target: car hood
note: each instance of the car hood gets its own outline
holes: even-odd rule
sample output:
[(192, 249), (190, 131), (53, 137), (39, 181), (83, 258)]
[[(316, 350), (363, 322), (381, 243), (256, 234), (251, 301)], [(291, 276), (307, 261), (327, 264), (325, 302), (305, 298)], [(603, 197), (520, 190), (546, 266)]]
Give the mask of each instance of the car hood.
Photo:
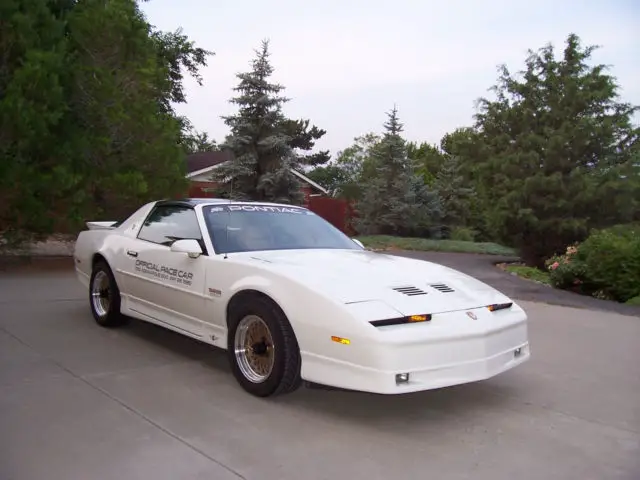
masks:
[(436, 313), (481, 307), (492, 304), (510, 301), (507, 297), (488, 285), (470, 276), (436, 263), (360, 250), (283, 250), (254, 252), (242, 255), (242, 260), (250, 263), (259, 262), (262, 267), (290, 278), (303, 284), (335, 301), (346, 304), (370, 301), (382, 301), (403, 315), (426, 313)]

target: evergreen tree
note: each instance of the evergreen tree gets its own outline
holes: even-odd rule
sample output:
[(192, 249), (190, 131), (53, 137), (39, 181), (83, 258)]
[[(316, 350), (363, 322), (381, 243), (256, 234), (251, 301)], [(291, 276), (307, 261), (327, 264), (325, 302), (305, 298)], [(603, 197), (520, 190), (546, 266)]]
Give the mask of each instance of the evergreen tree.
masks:
[(461, 166), (458, 158), (454, 156), (445, 156), (442, 164), (437, 172), (433, 185), (441, 199), (443, 204), (444, 214), (442, 219), (445, 224), (451, 226), (458, 226), (467, 225), (469, 214), (471, 207), (471, 201), (475, 196), (474, 188), (469, 186), (461, 172)]
[(496, 100), (481, 99), (472, 142), (475, 165), (472, 169), (485, 210), (487, 229), (495, 233), (498, 240), (518, 247), (526, 261), (542, 266), (545, 258), (565, 249), (567, 244), (584, 239), (592, 227), (629, 221), (635, 212), (619, 206), (632, 204), (639, 193), (621, 173), (629, 167), (634, 146), (638, 143), (639, 129), (631, 124), (631, 118), (637, 107), (619, 101), (615, 79), (606, 73), (603, 65), (590, 66), (588, 62), (595, 47), (581, 47), (579, 38), (573, 34), (568, 36), (561, 59), (556, 59), (551, 45), (530, 53), (520, 79), (514, 78), (504, 66), (495, 89)]
[(371, 163), (373, 174), (363, 183), (363, 192), (355, 207), (358, 217), (356, 226), (361, 233), (406, 234), (424, 226), (439, 210), (437, 197), (425, 186), (422, 180), (414, 172), (412, 163), (407, 154), (406, 142), (401, 135), (403, 127), (398, 118), (396, 106), (388, 114), (388, 121), (384, 124), (385, 132), (381, 141), (371, 150)]
[[(314, 125), (310, 127), (310, 119), (300, 120), (284, 119), (282, 126), (284, 132), (289, 138), (288, 145), (296, 151), (309, 152), (314, 148), (316, 141), (320, 139), (326, 134), (325, 130), (321, 129)], [(327, 149), (316, 152), (303, 155), (298, 154), (294, 168), (301, 170), (307, 167), (315, 167), (325, 165), (330, 159), (330, 153)]]
[(220, 185), (219, 193), (226, 197), (241, 200), (249, 200), (272, 201), (284, 203), (299, 203), (303, 200), (299, 182), (291, 173), (290, 169), (296, 167), (299, 160), (290, 144), (292, 137), (288, 135), (284, 126), (287, 119), (283, 116), (282, 107), (289, 99), (280, 95), (284, 86), (268, 81), (274, 70), (269, 61), (269, 42), (264, 40), (253, 61), (251, 71), (237, 74), (240, 82), (234, 89), (239, 94), (230, 101), (239, 106), (237, 115), (223, 117), (226, 125), (230, 126), (230, 132), (221, 148), (230, 150), (233, 158), (216, 169), (211, 178)]

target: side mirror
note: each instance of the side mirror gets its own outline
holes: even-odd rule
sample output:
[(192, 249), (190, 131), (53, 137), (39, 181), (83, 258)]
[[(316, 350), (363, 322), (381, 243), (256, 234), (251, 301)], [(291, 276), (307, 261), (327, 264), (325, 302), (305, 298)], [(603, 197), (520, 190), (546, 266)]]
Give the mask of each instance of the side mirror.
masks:
[(193, 239), (181, 239), (173, 242), (170, 248), (172, 252), (182, 253), (186, 253), (190, 258), (197, 258), (203, 253), (200, 245), (197, 240)]
[(354, 238), (352, 238), (353, 242), (360, 246), (361, 248), (365, 249), (365, 247), (362, 242)]

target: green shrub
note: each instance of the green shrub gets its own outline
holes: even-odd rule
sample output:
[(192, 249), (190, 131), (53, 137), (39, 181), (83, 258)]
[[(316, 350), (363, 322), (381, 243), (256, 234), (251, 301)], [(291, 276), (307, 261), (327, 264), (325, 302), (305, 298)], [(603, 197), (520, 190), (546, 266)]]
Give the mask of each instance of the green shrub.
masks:
[(467, 241), (472, 242), (476, 240), (477, 232), (471, 228), (465, 227), (461, 227), (452, 227), (450, 233), (450, 239), (456, 241)]
[(625, 303), (629, 305), (635, 305), (640, 306), (640, 295), (638, 295), (626, 301)]
[(586, 266), (583, 260), (578, 254), (578, 245), (573, 245), (568, 247), (566, 253), (562, 255), (556, 255), (552, 257), (545, 262), (549, 273), (549, 283), (554, 287), (560, 289), (570, 289), (580, 291), (584, 291), (584, 283), (587, 276)]
[(591, 295), (597, 298), (625, 302), (640, 294), (640, 225), (618, 225), (607, 229), (593, 231), (582, 244), (569, 246), (565, 254), (553, 256), (546, 261), (551, 285), (561, 289), (569, 289)]
[(589, 289), (601, 291), (603, 295), (620, 302), (624, 302), (640, 294), (640, 227), (633, 225), (621, 225), (608, 229), (595, 231), (580, 245), (577, 256), (584, 265), (585, 275), (584, 282)]

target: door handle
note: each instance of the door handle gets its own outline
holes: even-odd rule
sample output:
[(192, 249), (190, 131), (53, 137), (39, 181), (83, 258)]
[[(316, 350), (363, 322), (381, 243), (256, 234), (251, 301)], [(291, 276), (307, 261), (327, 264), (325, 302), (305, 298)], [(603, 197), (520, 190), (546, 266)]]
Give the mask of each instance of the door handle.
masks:
[(128, 249), (127, 254), (132, 257), (137, 257), (138, 255), (138, 253), (134, 251), (130, 250), (129, 251)]

